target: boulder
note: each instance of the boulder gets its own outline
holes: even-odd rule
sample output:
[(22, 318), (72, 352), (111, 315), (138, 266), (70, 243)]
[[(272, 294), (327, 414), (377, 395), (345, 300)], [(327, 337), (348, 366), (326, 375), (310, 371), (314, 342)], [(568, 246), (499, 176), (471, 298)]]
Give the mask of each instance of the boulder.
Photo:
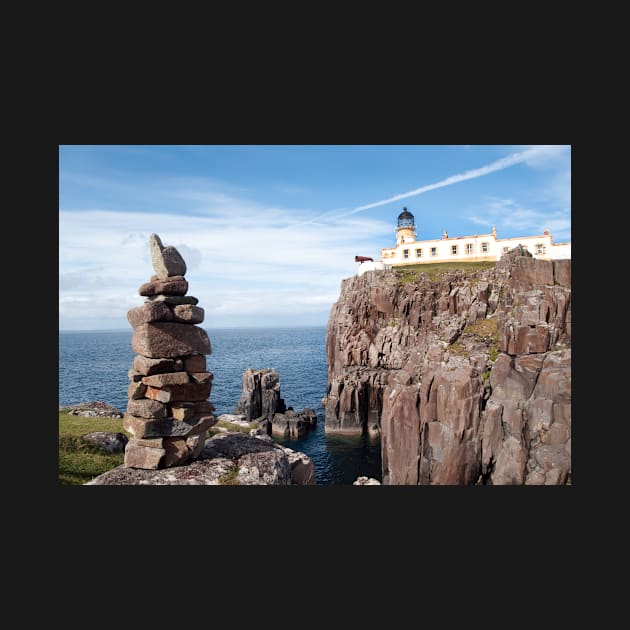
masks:
[(130, 399), (127, 406), (127, 415), (136, 416), (144, 418), (158, 419), (167, 417), (167, 409), (165, 405), (159, 401), (143, 398), (138, 400)]
[(291, 482), (296, 485), (316, 485), (316, 477), (314, 465), (312, 459), (304, 453), (299, 451), (295, 451), (287, 447), (280, 447), (287, 457), (289, 462)]
[(217, 422), (234, 424), (245, 428), (249, 428), (251, 422), (246, 419), (245, 415), (241, 414), (222, 414), (218, 417)]
[(298, 439), (304, 436), (310, 427), (310, 423), (300, 416), (297, 415), (292, 417), (285, 414), (275, 413), (271, 420), (271, 428), (272, 434), (285, 439)]
[[(112, 469), (90, 481), (85, 485), (304, 485), (312, 485), (314, 481), (314, 472), (310, 459), (305, 455), (277, 445), (271, 440), (251, 437), (241, 433), (218, 434), (206, 441), (197, 459), (189, 463), (157, 470), (153, 469), (138, 469), (122, 466)], [(198, 442), (193, 448), (200, 447)], [(158, 453), (151, 454), (156, 458)], [(191, 446), (187, 440), (187, 448)]]
[(173, 385), (183, 385), (191, 381), (187, 372), (181, 371), (182, 372), (161, 373), (143, 377), (142, 379), (142, 383), (148, 386), (161, 388), (162, 387)]
[(127, 312), (127, 318), (132, 327), (135, 328), (141, 324), (159, 321), (169, 321), (173, 319), (173, 312), (165, 302), (146, 302), (138, 307), (131, 309)]
[(125, 451), (124, 464), (125, 467), (145, 469), (157, 469), (161, 463), (165, 453), (164, 448), (154, 448), (138, 444), (136, 440), (132, 439), (127, 443)]
[(180, 296), (176, 295), (172, 295), (156, 294), (158, 295), (151, 296), (147, 298), (147, 302), (163, 302), (167, 304), (174, 305), (194, 305), (198, 304), (198, 300), (195, 296), (182, 295)]
[(213, 416), (201, 416), (183, 420), (176, 420), (172, 418), (161, 418), (159, 419), (138, 417), (127, 414), (123, 419), (123, 428), (135, 438), (185, 437), (204, 432), (216, 423), (216, 418)]
[(116, 408), (102, 401), (93, 401), (89, 402), (84, 402), (66, 406), (59, 406), (59, 412), (71, 415), (90, 417), (105, 417), (122, 418), (123, 414)]
[(353, 485), (381, 485), (381, 483), (377, 480), (373, 478), (369, 478), (365, 476), (359, 476), (353, 483)]
[(127, 436), (119, 432), (108, 432), (96, 431), (82, 436), (84, 440), (97, 446), (106, 452), (111, 453), (123, 453), (128, 440)]
[(204, 354), (211, 354), (210, 340), (205, 330), (193, 325), (167, 322), (169, 323), (151, 323), (143, 324), (135, 328), (132, 340), (132, 348), (134, 352), (150, 358), (174, 358), (195, 353)]
[(187, 383), (175, 385), (167, 385), (161, 388), (148, 386), (145, 394), (146, 398), (151, 399), (165, 403), (181, 401), (193, 402), (198, 401), (204, 401), (209, 397), (213, 383), (209, 382), (207, 383)]
[(165, 280), (169, 277), (176, 276), (184, 276), (186, 272), (186, 265), (183, 259), (175, 247), (171, 246), (164, 247), (158, 234), (150, 234), (150, 245), (152, 265), (155, 272), (159, 279)]
[(193, 324), (202, 323), (204, 320), (204, 309), (192, 304), (181, 304), (173, 306), (173, 321)]
[[(149, 297), (157, 295), (184, 296), (188, 290), (188, 281), (182, 276), (174, 276), (164, 280), (158, 280), (142, 284), (138, 291), (141, 296)], [(163, 302), (154, 302), (153, 305), (166, 304)], [(172, 319), (174, 316), (174, 311), (170, 313)]]
[(162, 373), (181, 371), (186, 369), (181, 359), (163, 358), (150, 358), (139, 354), (134, 357), (133, 364), (133, 369), (139, 374), (146, 376)]

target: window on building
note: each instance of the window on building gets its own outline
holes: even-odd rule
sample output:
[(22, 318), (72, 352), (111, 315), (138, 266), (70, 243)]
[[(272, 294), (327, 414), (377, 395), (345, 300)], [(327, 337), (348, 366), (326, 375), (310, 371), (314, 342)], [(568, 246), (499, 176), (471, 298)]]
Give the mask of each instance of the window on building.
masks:
[(451, 254), (453, 255), (457, 255), (458, 251), (458, 246), (456, 245), (452, 245), (451, 248)]
[(431, 247), (431, 256), (433, 257), (437, 256), (437, 247)]
[(416, 257), (419, 258), (423, 256), (423, 252), (422, 248), (417, 248), (416, 251)]
[(404, 259), (408, 259), (409, 257), (409, 251), (408, 249), (404, 249), (403, 252), (403, 257)]
[(502, 253), (507, 253), (509, 249), (509, 248), (510, 247), (506, 246), (502, 248)]
[(471, 243), (469, 243), (465, 245), (466, 250), (466, 254), (472, 254), (473, 252), (473, 244)]
[(544, 254), (544, 248), (543, 244), (536, 244), (535, 249), (537, 254), (541, 255)]
[(488, 253), (489, 249), (489, 245), (487, 242), (483, 242), (481, 245), (481, 249), (482, 253)]

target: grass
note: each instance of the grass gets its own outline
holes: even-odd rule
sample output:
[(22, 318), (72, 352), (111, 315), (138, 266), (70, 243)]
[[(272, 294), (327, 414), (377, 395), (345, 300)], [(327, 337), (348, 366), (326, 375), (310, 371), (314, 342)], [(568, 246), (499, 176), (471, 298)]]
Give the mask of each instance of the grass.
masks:
[(234, 465), (228, 472), (223, 475), (218, 479), (219, 485), (240, 485), (240, 484), (237, 478), (239, 471), (239, 465)]
[(474, 336), (483, 341), (491, 340), (498, 341), (498, 330), (496, 317), (491, 319), (486, 319), (478, 320), (472, 324), (466, 326), (463, 332)]
[[(496, 318), (479, 320), (465, 327), (462, 334), (472, 336), (484, 343), (489, 344), (488, 349), (488, 357), (491, 362), (494, 362), (498, 356), (498, 327)], [(456, 341), (449, 346), (449, 352), (461, 356), (467, 356), (468, 354), (464, 345), (460, 341)]]
[(122, 427), (122, 419), (118, 419), (106, 417), (87, 417), (75, 416), (59, 413), (59, 451), (58, 480), (61, 485), (82, 485), (97, 476), (123, 463), (124, 454), (108, 454), (98, 447), (82, 439), (82, 435), (96, 431), (120, 432), (129, 436)]
[[(89, 417), (77, 416), (59, 413), (59, 447), (58, 480), (61, 485), (81, 485), (91, 480), (95, 477), (122, 464), (124, 460), (124, 453), (114, 454), (107, 453), (95, 445), (84, 440), (82, 436), (96, 431), (113, 432), (119, 432), (131, 437), (123, 428), (123, 423), (122, 419), (107, 417)], [(220, 421), (212, 428), (208, 430), (207, 437), (211, 437), (221, 432), (216, 427), (223, 427), (232, 432), (249, 433), (250, 429), (256, 428), (256, 423), (251, 423), (246, 427), (228, 422)], [(225, 485), (239, 485), (235, 479), (238, 473), (238, 467), (224, 475), (225, 480), (219, 482)]]
[(480, 270), (493, 268), (497, 263), (493, 261), (479, 261), (475, 262), (465, 261), (455, 261), (451, 262), (439, 263), (415, 264), (406, 265), (403, 267), (394, 267), (397, 277), (398, 284), (406, 284), (418, 280), (421, 273), (426, 274), (430, 280), (440, 280), (446, 271), (461, 270), (473, 272)]
[(448, 348), (449, 353), (459, 356), (469, 356), (469, 353), (465, 346), (459, 341), (455, 341), (455, 342), (451, 344)]

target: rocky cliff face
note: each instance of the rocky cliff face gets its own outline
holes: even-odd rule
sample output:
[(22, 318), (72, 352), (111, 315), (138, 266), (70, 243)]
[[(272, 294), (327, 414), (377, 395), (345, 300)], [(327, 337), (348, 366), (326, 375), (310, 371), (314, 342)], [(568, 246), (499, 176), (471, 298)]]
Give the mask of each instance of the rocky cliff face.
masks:
[(474, 271), (452, 270), (447, 272), (371, 271), (342, 281), (340, 298), (332, 308), (327, 330), (328, 390), (324, 401), (327, 431), (354, 433), (380, 433), (384, 484), (570, 484), (571, 471), (571, 261), (539, 261), (517, 247), (491, 268)]

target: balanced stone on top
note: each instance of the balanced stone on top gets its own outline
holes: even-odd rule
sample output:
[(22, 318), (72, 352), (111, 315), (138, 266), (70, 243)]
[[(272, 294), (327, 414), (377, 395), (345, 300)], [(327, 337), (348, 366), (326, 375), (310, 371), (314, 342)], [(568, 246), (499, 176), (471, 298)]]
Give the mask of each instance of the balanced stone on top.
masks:
[(144, 304), (128, 311), (127, 318), (133, 329), (132, 349), (136, 354), (129, 372), (128, 403), (122, 426), (134, 437), (126, 444), (125, 465), (129, 467), (154, 469), (182, 465), (199, 456), (207, 436), (207, 429), (215, 424), (214, 407), (208, 400), (212, 389), (213, 374), (207, 371), (205, 355), (211, 353), (210, 341), (205, 330), (197, 326), (204, 318), (204, 309), (197, 306), (197, 297), (187, 295), (188, 283), (184, 276), (186, 269), (185, 263), (175, 248), (163, 246), (158, 236), (154, 233), (150, 239), (152, 262), (156, 274), (140, 287), (139, 294), (146, 298)]
[(158, 235), (154, 233), (150, 237), (150, 245), (153, 269), (160, 280), (165, 280), (172, 276), (184, 276), (186, 272), (186, 264), (182, 257), (176, 248), (172, 246), (168, 246), (164, 247)]

